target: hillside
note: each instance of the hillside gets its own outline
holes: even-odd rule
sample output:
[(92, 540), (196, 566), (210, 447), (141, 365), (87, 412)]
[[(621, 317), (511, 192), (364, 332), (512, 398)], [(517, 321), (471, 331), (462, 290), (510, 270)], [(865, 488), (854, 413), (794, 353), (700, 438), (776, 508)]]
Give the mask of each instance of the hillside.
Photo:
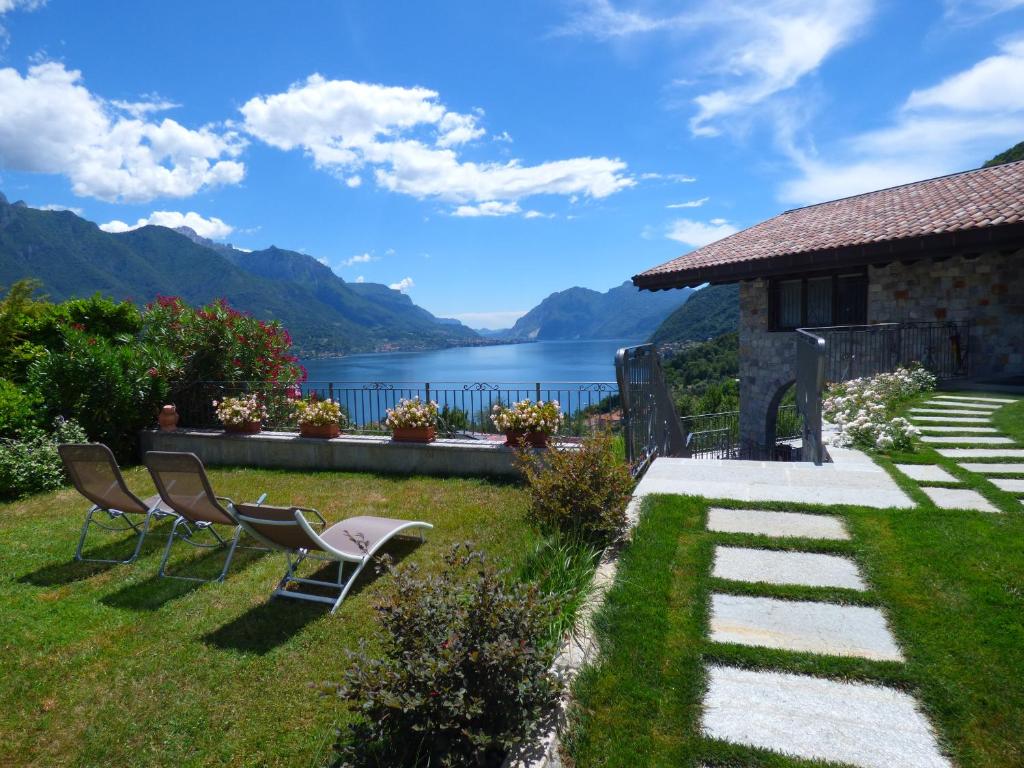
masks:
[(1024, 140), (1009, 149), (1001, 153), (984, 163), (983, 167), (990, 167), (1016, 161), (1024, 160)]
[(737, 330), (739, 321), (738, 284), (707, 286), (694, 292), (685, 304), (666, 318), (650, 337), (650, 341), (655, 344), (679, 346), (690, 342), (705, 341)]
[(225, 296), (232, 305), (261, 319), (279, 319), (292, 334), (299, 350), (304, 354), (357, 352), (383, 348), (427, 349), (480, 341), (471, 329), (439, 320), (404, 295), (383, 285), (346, 283), (311, 256), (272, 247), (248, 253), (163, 227), (149, 226), (121, 234), (110, 234), (68, 211), (40, 211), (21, 204), (9, 204), (0, 194), (0, 285), (8, 285), (27, 276), (41, 280), (45, 292), (55, 301), (97, 293), (142, 303), (159, 294), (178, 295), (194, 305)]
[(560, 340), (616, 338), (645, 338), (672, 312), (685, 302), (692, 291), (688, 289), (653, 293), (640, 290), (628, 281), (603, 293), (585, 288), (575, 287), (552, 294), (516, 322), (512, 329), (504, 333), (505, 338), (521, 340)]

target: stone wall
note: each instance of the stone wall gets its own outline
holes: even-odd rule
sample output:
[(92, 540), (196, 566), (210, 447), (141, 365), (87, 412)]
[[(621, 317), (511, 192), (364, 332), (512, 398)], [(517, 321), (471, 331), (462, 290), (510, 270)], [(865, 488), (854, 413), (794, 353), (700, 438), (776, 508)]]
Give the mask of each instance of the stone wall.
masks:
[[(974, 258), (955, 257), (940, 261), (925, 259), (909, 264), (897, 263), (868, 269), (868, 323), (945, 320), (970, 321), (971, 331), (968, 350), (971, 376), (1024, 374), (1024, 248), (1013, 253), (985, 253)], [(745, 448), (765, 448), (774, 442), (774, 416), (779, 400), (796, 376), (796, 341), (794, 333), (768, 331), (768, 281), (760, 279), (740, 284), (740, 433)]]

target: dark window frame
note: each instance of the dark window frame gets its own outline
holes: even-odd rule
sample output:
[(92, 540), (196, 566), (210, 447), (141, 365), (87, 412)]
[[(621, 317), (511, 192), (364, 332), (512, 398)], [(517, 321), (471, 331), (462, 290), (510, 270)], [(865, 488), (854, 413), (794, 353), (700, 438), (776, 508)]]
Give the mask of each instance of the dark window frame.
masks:
[[(773, 332), (789, 332), (801, 327), (848, 325), (867, 324), (868, 275), (866, 270), (842, 270), (828, 273), (815, 273), (801, 276), (795, 275), (782, 276), (770, 279), (768, 300), (769, 318), (769, 330)], [(808, 321), (808, 281), (825, 277), (831, 278), (831, 321), (827, 323), (817, 323), (812, 326)], [(781, 325), (779, 321), (781, 309), (780, 303), (781, 283), (800, 280), (800, 324), (792, 326)], [(860, 280), (860, 290), (855, 298), (859, 306), (853, 307), (850, 313), (858, 322), (841, 322), (843, 312), (839, 305), (839, 284), (841, 279), (855, 278)]]

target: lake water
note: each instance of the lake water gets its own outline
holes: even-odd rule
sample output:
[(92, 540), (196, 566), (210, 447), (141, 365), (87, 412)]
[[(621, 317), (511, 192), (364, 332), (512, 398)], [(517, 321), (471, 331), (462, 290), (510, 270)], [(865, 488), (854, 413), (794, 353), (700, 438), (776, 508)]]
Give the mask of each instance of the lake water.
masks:
[(615, 381), (614, 358), (617, 349), (643, 342), (635, 339), (613, 340), (554, 341), (475, 347), (464, 347), (422, 352), (373, 353), (334, 358), (302, 361), (309, 373), (309, 382), (349, 382), (456, 383), (611, 382)]

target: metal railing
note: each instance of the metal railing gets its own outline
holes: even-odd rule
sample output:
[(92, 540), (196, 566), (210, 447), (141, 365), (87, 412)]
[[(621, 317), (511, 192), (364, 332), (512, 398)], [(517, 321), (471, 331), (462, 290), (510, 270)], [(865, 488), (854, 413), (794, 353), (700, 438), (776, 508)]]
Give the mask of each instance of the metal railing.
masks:
[(685, 416), (681, 418), (682, 429), (686, 437), (687, 454), (693, 458), (718, 459), (788, 460), (793, 452), (787, 447), (789, 442), (801, 438), (802, 424), (796, 404), (779, 406), (777, 420), (777, 431), (775, 445), (765, 449), (758, 449), (743, 445), (740, 436), (740, 411), (733, 411)]
[(659, 356), (653, 344), (618, 349), (615, 364), (623, 417), (623, 432), (627, 460), (635, 477), (641, 474), (657, 456), (687, 456), (685, 435), (666, 384)]
[(172, 394), (182, 426), (208, 428), (220, 426), (212, 402), (228, 396), (259, 393), (267, 408), (268, 417), (264, 424), (267, 429), (284, 431), (297, 430), (293, 403), (297, 396), (307, 397), (314, 393), (321, 399), (331, 399), (339, 403), (348, 421), (346, 432), (383, 435), (388, 431), (384, 425), (387, 411), (404, 399), (434, 400), (439, 406), (439, 434), (450, 437), (483, 437), (498, 433), (490, 418), (495, 404), (507, 405), (522, 400), (558, 400), (565, 418), (560, 434), (567, 436), (581, 436), (599, 429), (619, 430), (621, 423), (618, 388), (614, 382), (515, 382), (509, 383), (407, 382), (305, 382), (299, 385), (289, 385), (273, 382), (221, 382), (199, 381)]
[(810, 328), (797, 329), (797, 406), (804, 419), (803, 434), (803, 459), (822, 464), (826, 453), (822, 441), (822, 396), (826, 381), (838, 382), (892, 371), (899, 367), (917, 363), (931, 371), (941, 381), (969, 376), (969, 348), (970, 326), (966, 321), (884, 323), (871, 325)]

